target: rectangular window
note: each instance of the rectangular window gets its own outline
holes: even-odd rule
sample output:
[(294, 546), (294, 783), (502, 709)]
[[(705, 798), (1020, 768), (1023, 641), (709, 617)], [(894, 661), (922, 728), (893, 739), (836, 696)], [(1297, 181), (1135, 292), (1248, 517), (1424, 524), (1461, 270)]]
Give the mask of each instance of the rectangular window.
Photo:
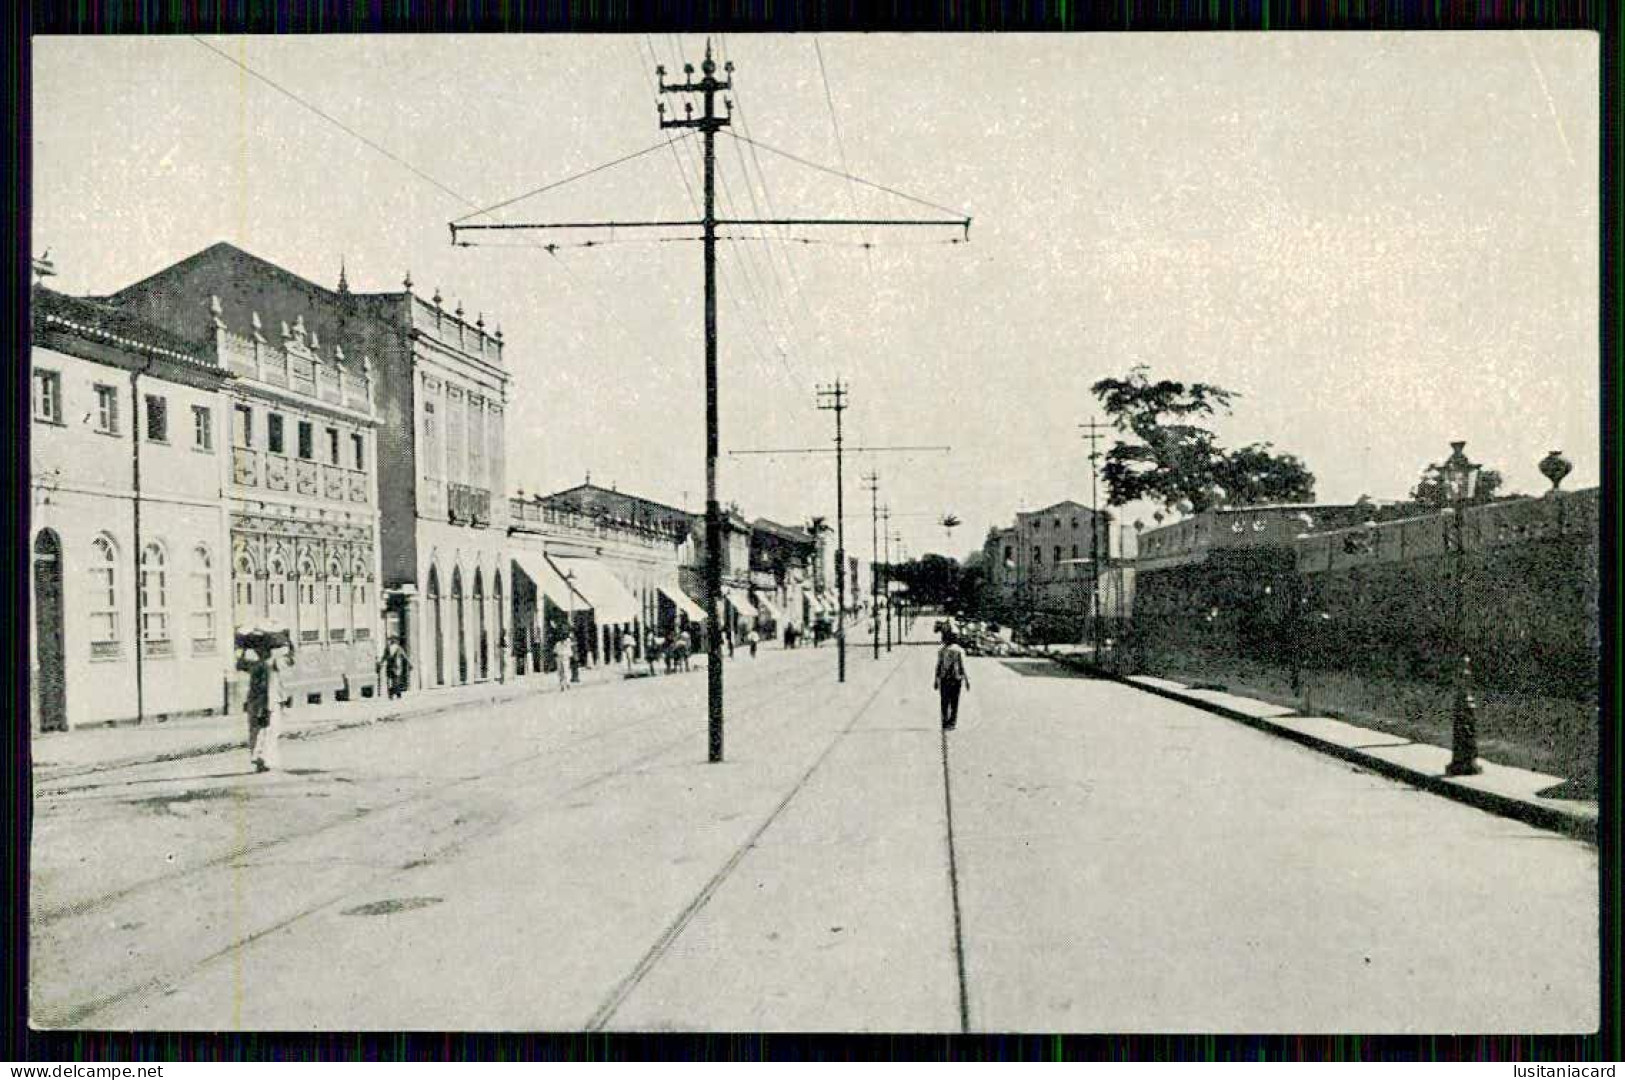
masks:
[(351, 440), (352, 444), (354, 468), (359, 471), (365, 471), (364, 440), (362, 434), (351, 434)]
[(1004, 559), (1007, 563), (1013, 560), (1013, 547), (1007, 544), (1004, 548)]
[(1077, 544), (1072, 544), (1071, 556), (1075, 559), (1079, 557), (1079, 548)]
[(200, 406), (192, 406), (192, 414), (194, 422), (194, 448), (205, 451), (212, 451), (213, 447), (212, 430), (212, 413), (208, 407)]
[(234, 429), (233, 433), (234, 445), (243, 448), (251, 448), (253, 444), (252, 410), (249, 406), (235, 405), (233, 412)]
[(272, 453), (285, 454), (284, 425), (284, 418), (281, 414), (271, 413), (267, 415), (267, 449)]
[(1062, 560), (1062, 549), (1060, 545), (1056, 545), (1054, 548), (1054, 560), (1058, 565)]
[(46, 370), (35, 370), (33, 382), (33, 415), (36, 420), (56, 424), (62, 424), (60, 377), (58, 372)]
[(95, 388), (97, 403), (97, 428), (99, 432), (116, 435), (119, 433), (118, 402), (118, 393), (115, 387), (98, 384)]
[(329, 464), (336, 465), (340, 464), (340, 438), (338, 430), (334, 428), (328, 428), (326, 431), (328, 443), (329, 457)]
[(311, 460), (313, 456), (313, 428), (311, 422), (301, 421), (298, 425), (298, 457), (302, 460)]
[(145, 421), (146, 437), (148, 441), (167, 442), (167, 398), (150, 394), (145, 396)]
[(1041, 563), (1042, 550), (1040, 546), (1034, 545), (1032, 553), (1032, 560), (1035, 566)]

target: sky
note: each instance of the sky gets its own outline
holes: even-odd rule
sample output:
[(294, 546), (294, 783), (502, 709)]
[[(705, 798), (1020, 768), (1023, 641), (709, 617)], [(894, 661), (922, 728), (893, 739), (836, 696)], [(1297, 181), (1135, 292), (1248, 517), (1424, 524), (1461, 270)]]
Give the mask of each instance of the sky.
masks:
[[(1309, 464), (1322, 502), (1401, 498), (1455, 438), (1518, 493), (1546, 490), (1536, 462), (1558, 448), (1576, 465), (1565, 488), (1595, 486), (1599, 477), (1598, 42), (1589, 32), (984, 35), (722, 35), (712, 44), (733, 66), (733, 125), (716, 140), (720, 216), (973, 218), (967, 243), (956, 228), (734, 227), (719, 248), (720, 499), (787, 524), (837, 512), (834, 456), (727, 453), (831, 446), (835, 414), (817, 409), (819, 385), (848, 383), (847, 446), (950, 446), (947, 452), (848, 454), (844, 465), (847, 548), (868, 556), (871, 500), (861, 475), (875, 470), (900, 550), (965, 555), (1019, 510), (1093, 497), (1080, 423), (1101, 415), (1090, 385), (1145, 363), (1154, 376), (1219, 384), (1241, 395), (1214, 427), (1228, 446), (1267, 442)], [(705, 484), (703, 281), (698, 229), (482, 233), (476, 247), (452, 247), (446, 223), (696, 218), (701, 162), (697, 136), (668, 146), (656, 113), (655, 64), (700, 63), (704, 37), (630, 34), (586, 36), (35, 38), (33, 246), (50, 250), (64, 292), (106, 294), (223, 239), (329, 287), (343, 264), (354, 291), (398, 291), (403, 278), (503, 327), (511, 382), (508, 487), (540, 493), (592, 481), (700, 510)], [(645, 149), (651, 152), (482, 215), (475, 212)], [(1120, 521), (1151, 520), (1148, 505), (1121, 508)]]

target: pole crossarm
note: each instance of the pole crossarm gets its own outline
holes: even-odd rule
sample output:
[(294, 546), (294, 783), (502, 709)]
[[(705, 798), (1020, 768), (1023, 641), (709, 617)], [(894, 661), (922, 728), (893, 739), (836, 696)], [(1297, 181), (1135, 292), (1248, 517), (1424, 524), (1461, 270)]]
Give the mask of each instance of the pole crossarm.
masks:
[[(837, 452), (834, 448), (808, 448), (750, 449), (728, 451), (729, 456), (759, 455), (833, 454)], [(843, 452), (850, 453), (921, 452), (951, 452), (952, 446), (891, 446), (889, 447), (845, 447)]]
[[(702, 227), (707, 223), (702, 220), (646, 220), (624, 221), (589, 221), (486, 223), (465, 224), (458, 222), (449, 223), (453, 245), (458, 243), (458, 234), (467, 231), (495, 231), (620, 229)], [(936, 221), (920, 219), (866, 218), (755, 218), (725, 219), (719, 218), (714, 221), (715, 226), (777, 226), (846, 227), (861, 226), (884, 227), (947, 227), (963, 229), (967, 241), (970, 219)]]

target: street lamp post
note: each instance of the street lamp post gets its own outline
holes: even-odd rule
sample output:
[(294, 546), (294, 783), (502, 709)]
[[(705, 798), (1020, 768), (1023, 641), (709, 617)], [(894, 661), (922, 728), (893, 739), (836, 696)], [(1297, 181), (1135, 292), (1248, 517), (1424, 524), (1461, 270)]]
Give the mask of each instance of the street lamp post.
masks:
[(1465, 538), (1464, 521), (1466, 507), (1474, 495), (1481, 466), (1470, 461), (1464, 453), (1465, 441), (1453, 441), (1451, 455), (1440, 468), (1440, 477), (1451, 505), (1453, 546), (1453, 580), (1456, 651), (1460, 661), (1455, 668), (1452, 744), (1452, 756), (1445, 773), (1450, 776), (1475, 775), (1482, 771), (1478, 761), (1476, 705), (1471, 693), (1471, 660), (1467, 645), (1465, 596), (1466, 584)]

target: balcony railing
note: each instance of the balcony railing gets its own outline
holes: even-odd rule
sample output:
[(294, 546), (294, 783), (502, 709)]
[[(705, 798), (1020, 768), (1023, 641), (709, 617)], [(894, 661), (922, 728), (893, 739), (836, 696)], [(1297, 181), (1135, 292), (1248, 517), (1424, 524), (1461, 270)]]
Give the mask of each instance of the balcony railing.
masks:
[(257, 451), (243, 447), (233, 447), (233, 479), (235, 483), (247, 486), (257, 486), (260, 481), (260, 456)]
[(488, 525), (490, 521), (490, 491), (448, 481), (447, 488), (447, 507), (448, 519), (453, 523), (477, 525)]

